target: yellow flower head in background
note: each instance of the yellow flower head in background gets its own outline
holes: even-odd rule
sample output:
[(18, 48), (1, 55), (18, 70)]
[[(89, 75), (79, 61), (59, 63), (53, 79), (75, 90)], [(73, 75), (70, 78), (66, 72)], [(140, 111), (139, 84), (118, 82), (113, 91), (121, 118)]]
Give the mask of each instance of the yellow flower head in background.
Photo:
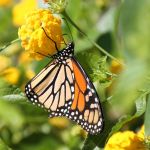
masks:
[(33, 59), (30, 57), (29, 58), (29, 53), (27, 51), (23, 51), (25, 52), (22, 52), (19, 58), (19, 63), (25, 65), (26, 66), (31, 63)]
[(25, 17), (26, 13), (36, 9), (37, 7), (37, 0), (21, 0), (19, 3), (14, 6), (13, 11), (13, 23), (15, 26), (19, 26), (23, 24), (24, 22), (25, 24)]
[(19, 69), (15, 67), (11, 67), (12, 62), (11, 61), (8, 57), (1, 55), (0, 56), (1, 63), (0, 72), (0, 77), (6, 81), (7, 82), (11, 84), (17, 84), (19, 80), (20, 76), (21, 73), (20, 73)]
[[(60, 18), (54, 16), (49, 10), (44, 10), (41, 9), (30, 12), (26, 17), (26, 21), (24, 25), (22, 25), (18, 32), (19, 38), (21, 39), (22, 43), (22, 47), (26, 49), (24, 50), (27, 50), (30, 56), (37, 59), (41, 59), (45, 56), (40, 55), (39, 53), (46, 55), (51, 54), (49, 55), (54, 55), (52, 54), (56, 53), (56, 48), (54, 42), (52, 42), (55, 41), (58, 49), (61, 47), (61, 43), (63, 40), (62, 32), (61, 27), (61, 22)], [(47, 37), (42, 28), (43, 27), (48, 36), (54, 41), (52, 41)]]
[(13, 84), (17, 84), (20, 76), (20, 72), (19, 69), (18, 69), (14, 67), (11, 67), (6, 69), (0, 73), (0, 77), (1, 75), (4, 79), (5, 80), (9, 83)]
[(106, 145), (104, 149), (105, 150), (146, 150), (146, 147), (144, 143), (144, 140), (140, 138), (137, 134), (131, 131), (125, 131), (123, 132), (118, 132), (111, 136)]
[[(113, 73), (118, 74), (120, 73), (125, 69), (124, 66), (123, 66), (114, 60), (112, 60), (111, 65), (110, 71)], [(120, 62), (122, 62), (122, 63), (124, 62), (120, 59), (119, 58)]]
[(0, 56), (1, 63), (0, 72), (1, 72), (5, 69), (10, 66), (11, 62), (9, 58), (5, 56), (1, 55)]
[(61, 118), (57, 117), (59, 118), (51, 118), (49, 119), (49, 123), (53, 126), (58, 128), (63, 129), (69, 126), (69, 120), (67, 118), (61, 117), (63, 118), (59, 117)]
[(0, 6), (10, 6), (12, 4), (12, 0), (0, 0)]

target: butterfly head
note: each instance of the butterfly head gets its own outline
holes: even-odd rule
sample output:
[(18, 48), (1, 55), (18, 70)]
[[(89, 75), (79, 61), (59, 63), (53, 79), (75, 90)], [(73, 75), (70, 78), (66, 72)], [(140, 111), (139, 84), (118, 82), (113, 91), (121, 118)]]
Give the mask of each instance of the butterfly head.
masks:
[(67, 46), (56, 54), (52, 56), (52, 57), (58, 61), (59, 62), (61, 62), (67, 59), (72, 57), (74, 54), (74, 44), (75, 43), (71, 42), (67, 44)]

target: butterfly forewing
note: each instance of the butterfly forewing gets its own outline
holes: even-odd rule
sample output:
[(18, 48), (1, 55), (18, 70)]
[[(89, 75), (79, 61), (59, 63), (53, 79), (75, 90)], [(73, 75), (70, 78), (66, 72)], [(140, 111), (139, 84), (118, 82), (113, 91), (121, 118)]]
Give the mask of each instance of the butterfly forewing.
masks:
[(69, 62), (72, 60), (68, 59), (66, 61), (66, 65), (64, 64), (59, 64), (54, 61), (48, 65), (36, 76), (26, 85), (25, 90), (27, 96), (32, 103), (45, 108), (50, 112), (50, 117), (57, 116), (63, 116), (66, 111), (70, 108), (74, 97), (74, 78), (72, 68), (72, 63)]

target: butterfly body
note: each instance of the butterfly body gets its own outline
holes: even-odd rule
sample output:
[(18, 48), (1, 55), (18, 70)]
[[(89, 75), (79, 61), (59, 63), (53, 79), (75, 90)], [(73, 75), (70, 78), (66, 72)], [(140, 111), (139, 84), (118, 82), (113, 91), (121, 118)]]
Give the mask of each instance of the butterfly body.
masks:
[(93, 85), (79, 63), (78, 63), (74, 57), (74, 46), (73, 42), (68, 44), (66, 48), (56, 54), (52, 56), (53, 60), (52, 62), (48, 64), (45, 68), (28, 83), (25, 88), (25, 92), (28, 98), (32, 103), (47, 109), (50, 113), (49, 117), (64, 116), (76, 122), (84, 128), (88, 132), (91, 134), (97, 134), (102, 130), (103, 126), (103, 117), (100, 104), (99, 98)]
[(73, 57), (74, 55), (74, 43), (72, 42), (68, 44), (67, 47), (57, 53), (52, 56), (53, 59), (57, 59), (55, 60), (59, 63), (63, 63), (64, 62), (69, 58)]

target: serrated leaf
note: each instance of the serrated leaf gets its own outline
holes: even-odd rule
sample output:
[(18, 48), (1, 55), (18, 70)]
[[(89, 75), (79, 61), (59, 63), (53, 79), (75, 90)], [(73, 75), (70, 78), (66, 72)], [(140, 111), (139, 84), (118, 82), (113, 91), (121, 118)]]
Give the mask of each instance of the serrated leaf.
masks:
[(7, 83), (1, 80), (0, 81), (1, 81), (0, 84), (0, 99), (2, 100), (16, 102), (22, 102), (26, 100), (26, 96), (24, 94), (18, 87), (14, 85), (10, 85)]
[(2, 96), (12, 94), (19, 94), (23, 92), (17, 87), (13, 85), (9, 85), (7, 84), (5, 85), (0, 85), (0, 96)]
[(141, 116), (145, 112), (146, 108), (146, 97), (145, 96), (141, 96), (136, 102), (136, 112), (133, 116), (129, 115), (125, 116), (120, 119), (118, 123), (116, 123), (115, 127), (114, 125), (110, 133), (109, 134), (108, 138), (113, 134), (116, 132), (118, 132), (124, 125), (132, 120)]
[(92, 72), (94, 72), (90, 75), (94, 82), (97, 81), (98, 81), (102, 84), (104, 85), (104, 84), (108, 86), (111, 84), (111, 79), (115, 76), (110, 72), (109, 71), (106, 66), (106, 62), (107, 58), (105, 55), (105, 57), (101, 57), (98, 61), (96, 65), (92, 68)]
[(147, 98), (147, 104), (145, 116), (144, 127), (145, 125), (145, 134), (147, 137), (150, 136), (150, 95), (148, 95)]

